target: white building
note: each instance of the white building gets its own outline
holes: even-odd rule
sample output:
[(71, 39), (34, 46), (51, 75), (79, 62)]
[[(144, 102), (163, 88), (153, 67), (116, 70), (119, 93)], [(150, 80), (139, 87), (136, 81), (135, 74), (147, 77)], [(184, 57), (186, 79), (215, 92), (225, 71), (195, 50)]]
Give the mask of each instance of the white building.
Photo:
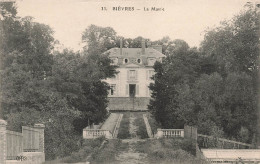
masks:
[(111, 78), (105, 80), (111, 87), (109, 94), (110, 103), (109, 106), (110, 110), (146, 110), (149, 102), (150, 95), (150, 91), (148, 87), (152, 81), (151, 77), (154, 75), (154, 71), (153, 66), (156, 61), (162, 62), (161, 61), (166, 56), (162, 54), (162, 46), (153, 46), (149, 48), (145, 48), (145, 43), (146, 42), (142, 41), (142, 48), (122, 48), (122, 40), (119, 48), (112, 48), (105, 53), (108, 53), (110, 58), (114, 62), (111, 64), (118, 65), (117, 71), (119, 72), (115, 78)]
[(210, 163), (234, 164), (237, 163), (260, 163), (260, 149), (201, 149), (202, 152), (206, 160)]

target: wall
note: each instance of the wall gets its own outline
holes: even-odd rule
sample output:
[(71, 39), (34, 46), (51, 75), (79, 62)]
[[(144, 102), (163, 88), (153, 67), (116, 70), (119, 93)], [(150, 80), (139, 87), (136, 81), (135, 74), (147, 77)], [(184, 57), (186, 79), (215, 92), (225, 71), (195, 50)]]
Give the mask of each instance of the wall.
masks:
[[(28, 136), (24, 135), (24, 131), (21, 133), (6, 130), (7, 125), (6, 121), (0, 119), (0, 164), (18, 163), (24, 163), (29, 164), (27, 163), (39, 164), (44, 162), (45, 160), (44, 147), (44, 130), (45, 126), (42, 124), (35, 124), (34, 128), (31, 129), (34, 129), (32, 130), (37, 132), (37, 135), (31, 131)], [(30, 141), (35, 140), (32, 138), (37, 138), (37, 143), (36, 148), (37, 146), (37, 152), (24, 152), (26, 151), (21, 149), (28, 146), (25, 144), (33, 144), (30, 142), (26, 143), (23, 141), (27, 140)], [(11, 156), (15, 156), (10, 158), (15, 159), (13, 160), (7, 160), (7, 155)], [(20, 161), (19, 160), (20, 157), (22, 157)], [(33, 146), (32, 149), (34, 150)], [(18, 147), (19, 149), (16, 148)]]
[(148, 110), (147, 105), (149, 104), (150, 98), (148, 97), (138, 97), (134, 98), (134, 108), (133, 105), (133, 98), (125, 97), (110, 97), (108, 106), (109, 110)]

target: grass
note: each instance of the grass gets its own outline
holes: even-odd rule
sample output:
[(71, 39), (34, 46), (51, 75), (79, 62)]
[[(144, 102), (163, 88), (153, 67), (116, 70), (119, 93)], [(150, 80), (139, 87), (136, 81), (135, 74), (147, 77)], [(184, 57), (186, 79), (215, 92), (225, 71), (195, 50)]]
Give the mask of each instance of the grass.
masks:
[(134, 122), (134, 125), (138, 127), (137, 132), (136, 132), (138, 136), (140, 136), (141, 139), (149, 138), (149, 136), (148, 136), (145, 124), (143, 117), (144, 112), (143, 114), (143, 112), (139, 113), (141, 112), (138, 112), (134, 113), (135, 118), (136, 118)]
[(189, 140), (180, 138), (174, 138), (170, 139), (167, 139), (149, 140), (135, 144), (135, 150), (141, 153), (146, 153), (148, 159), (150, 163), (178, 163), (176, 164), (183, 163), (195, 163), (193, 164), (202, 163), (207, 163), (203, 160), (199, 159), (195, 157), (195, 152), (196, 148), (194, 144)]
[(69, 156), (63, 158), (59, 161), (66, 163), (72, 163), (81, 162), (85, 162), (86, 159), (88, 155), (94, 151), (98, 151), (98, 150), (102, 143), (105, 139), (105, 137), (99, 137), (101, 138), (93, 139), (88, 139), (83, 141), (82, 146), (78, 152), (74, 152)]
[(122, 139), (127, 139), (131, 137), (129, 130), (129, 121), (130, 113), (124, 113), (122, 120), (120, 124), (120, 125), (117, 138)]
[(101, 164), (106, 163), (106, 164), (110, 163), (112, 164), (117, 163), (116, 158), (116, 157), (120, 152), (126, 150), (128, 146), (128, 143), (122, 143), (121, 140), (117, 139), (112, 139), (114, 140), (110, 140), (104, 145), (103, 149), (100, 150), (94, 153), (92, 157), (91, 162), (93, 164)]

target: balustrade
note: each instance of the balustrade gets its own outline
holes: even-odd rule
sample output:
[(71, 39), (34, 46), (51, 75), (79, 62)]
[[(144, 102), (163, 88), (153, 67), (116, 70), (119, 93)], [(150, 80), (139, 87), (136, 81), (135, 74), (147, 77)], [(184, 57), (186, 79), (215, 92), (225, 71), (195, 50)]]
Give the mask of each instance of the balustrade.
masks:
[(157, 129), (157, 138), (161, 138), (163, 137), (167, 138), (176, 137), (184, 137), (184, 129)]
[(111, 132), (107, 130), (97, 129), (83, 129), (83, 138), (87, 139), (96, 138), (103, 136), (105, 136), (107, 138), (111, 138), (112, 136)]

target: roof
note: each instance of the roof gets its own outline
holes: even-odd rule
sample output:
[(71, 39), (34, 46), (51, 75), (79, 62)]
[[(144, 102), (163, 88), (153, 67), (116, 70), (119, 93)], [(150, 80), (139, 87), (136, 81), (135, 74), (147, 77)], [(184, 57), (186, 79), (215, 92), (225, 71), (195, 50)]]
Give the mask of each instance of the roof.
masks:
[(123, 57), (121, 56), (126, 57), (136, 57), (134, 58), (142, 56), (153, 57), (159, 58), (160, 57), (165, 57), (165, 55), (164, 55), (160, 52), (152, 48), (145, 48), (145, 55), (142, 55), (142, 48), (122, 48), (122, 55), (120, 55), (120, 48), (113, 48), (107, 51), (106, 52), (106, 53), (110, 53), (109, 56), (112, 57)]
[(201, 150), (203, 154), (207, 159), (212, 161), (225, 160), (235, 160), (239, 158), (240, 158), (243, 160), (251, 160), (256, 161), (254, 160), (260, 161), (260, 149), (201, 149)]

